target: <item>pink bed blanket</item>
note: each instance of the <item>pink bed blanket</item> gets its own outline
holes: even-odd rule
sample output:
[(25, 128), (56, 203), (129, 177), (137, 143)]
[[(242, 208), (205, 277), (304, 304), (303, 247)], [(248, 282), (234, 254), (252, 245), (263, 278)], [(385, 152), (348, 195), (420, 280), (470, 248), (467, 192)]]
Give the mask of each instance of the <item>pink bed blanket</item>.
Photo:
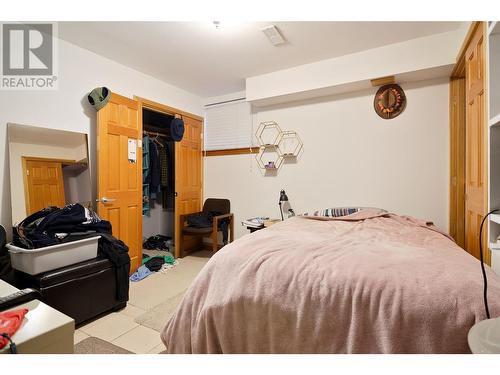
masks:
[[(378, 212), (362, 211), (346, 219), (328, 219), (297, 217), (245, 236), (230, 244), (214, 255), (193, 282), (176, 312), (162, 331), (161, 337), (169, 353), (468, 353), (467, 332), (476, 322), (485, 319), (480, 263), (429, 223), (411, 218)], [(490, 317), (500, 317), (500, 279), (488, 267)]]

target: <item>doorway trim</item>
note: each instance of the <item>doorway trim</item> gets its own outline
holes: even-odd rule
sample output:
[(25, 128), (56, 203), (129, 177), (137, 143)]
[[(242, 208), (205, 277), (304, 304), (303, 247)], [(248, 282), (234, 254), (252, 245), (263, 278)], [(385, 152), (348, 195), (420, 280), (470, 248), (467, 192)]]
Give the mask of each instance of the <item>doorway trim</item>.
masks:
[[(204, 132), (204, 118), (200, 116), (166, 105), (154, 101), (135, 95), (134, 94), (133, 99), (138, 102), (138, 120), (142, 131), (143, 123), (142, 112), (143, 108), (151, 110), (173, 116), (188, 117), (197, 120), (201, 122), (201, 133), (202, 137), (201, 142), (201, 150), (204, 150), (204, 140), (203, 136)], [(175, 245), (175, 258), (179, 258), (181, 256), (180, 251), (180, 247), (178, 243), (179, 238), (177, 225), (179, 225), (177, 218), (178, 214), (174, 211), (175, 223), (174, 231)], [(202, 201), (204, 196), (204, 185), (203, 181), (204, 171), (204, 166), (203, 159), (202, 157), (201, 170), (201, 176), (202, 180), (201, 187), (201, 195)], [(142, 209), (141, 211), (141, 221), (142, 219)], [(177, 148), (177, 141), (176, 143), (176, 150)]]
[[(152, 110), (170, 115), (177, 115), (184, 116), (203, 121), (203, 117), (181, 110), (174, 107), (168, 106), (148, 99), (134, 95), (132, 99), (136, 100), (141, 108), (146, 108)], [(141, 117), (142, 120), (142, 114)]]
[(449, 113), (450, 121), (450, 167), (449, 228), (449, 233), (460, 247), (465, 248), (465, 185), (466, 143), (465, 112), (466, 108), (465, 87), (465, 78), (457, 77), (450, 79), (450, 109)]
[(466, 109), (465, 86), (465, 53), (479, 22), (472, 22), (458, 54), (450, 78), (449, 106), (450, 154), (449, 208), (449, 233), (454, 239), (460, 247), (465, 248), (465, 152), (466, 148), (465, 137), (465, 113)]

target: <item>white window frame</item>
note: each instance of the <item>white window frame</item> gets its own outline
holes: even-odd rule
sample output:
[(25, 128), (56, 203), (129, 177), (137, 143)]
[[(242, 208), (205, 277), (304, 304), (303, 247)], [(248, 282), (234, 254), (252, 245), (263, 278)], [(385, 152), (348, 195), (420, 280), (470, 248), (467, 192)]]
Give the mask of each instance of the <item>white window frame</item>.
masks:
[(204, 139), (204, 145), (205, 151), (228, 150), (254, 147), (255, 142), (253, 132), (253, 117), (251, 104), (244, 99), (237, 99), (226, 102), (211, 104), (205, 106), (205, 120), (204, 126), (205, 130)]

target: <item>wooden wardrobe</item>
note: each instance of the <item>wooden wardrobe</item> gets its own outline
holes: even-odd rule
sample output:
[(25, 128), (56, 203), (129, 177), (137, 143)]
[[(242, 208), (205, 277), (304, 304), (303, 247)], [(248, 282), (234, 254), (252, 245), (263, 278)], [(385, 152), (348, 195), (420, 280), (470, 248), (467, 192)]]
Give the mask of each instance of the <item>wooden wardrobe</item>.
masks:
[[(488, 134), (486, 90), (486, 48), (485, 44), (486, 22), (473, 22), (458, 56), (450, 81), (450, 230), (450, 234), (456, 241), (458, 245), (477, 258), (480, 258), (479, 247), (479, 231), (481, 222), (488, 209)], [(483, 246), (486, 263), (490, 264), (490, 253), (488, 246), (486, 228), (483, 233)]]
[[(102, 218), (111, 222), (114, 235), (128, 245), (131, 262), (131, 273), (141, 265), (142, 258), (142, 107), (180, 117), (184, 120), (185, 130), (183, 139), (175, 144), (175, 256), (179, 257), (179, 215), (202, 211), (203, 161), (202, 157), (203, 143), (203, 118), (193, 114), (139, 97), (129, 98), (113, 93), (107, 105), (98, 111), (97, 120), (97, 211)], [(135, 160), (131, 160), (129, 151), (135, 147), (136, 151)]]

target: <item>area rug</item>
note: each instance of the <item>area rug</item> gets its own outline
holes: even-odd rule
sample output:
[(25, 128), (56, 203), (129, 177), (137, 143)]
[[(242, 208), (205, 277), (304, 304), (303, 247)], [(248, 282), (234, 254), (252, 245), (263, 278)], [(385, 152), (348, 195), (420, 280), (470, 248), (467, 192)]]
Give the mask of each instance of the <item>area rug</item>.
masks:
[(141, 325), (145, 326), (154, 330), (160, 332), (174, 313), (177, 307), (182, 300), (186, 290), (185, 290), (180, 293), (170, 298), (149, 310), (135, 319), (135, 322)]
[(74, 345), (74, 354), (134, 354), (127, 350), (106, 341), (95, 337), (89, 337)]

